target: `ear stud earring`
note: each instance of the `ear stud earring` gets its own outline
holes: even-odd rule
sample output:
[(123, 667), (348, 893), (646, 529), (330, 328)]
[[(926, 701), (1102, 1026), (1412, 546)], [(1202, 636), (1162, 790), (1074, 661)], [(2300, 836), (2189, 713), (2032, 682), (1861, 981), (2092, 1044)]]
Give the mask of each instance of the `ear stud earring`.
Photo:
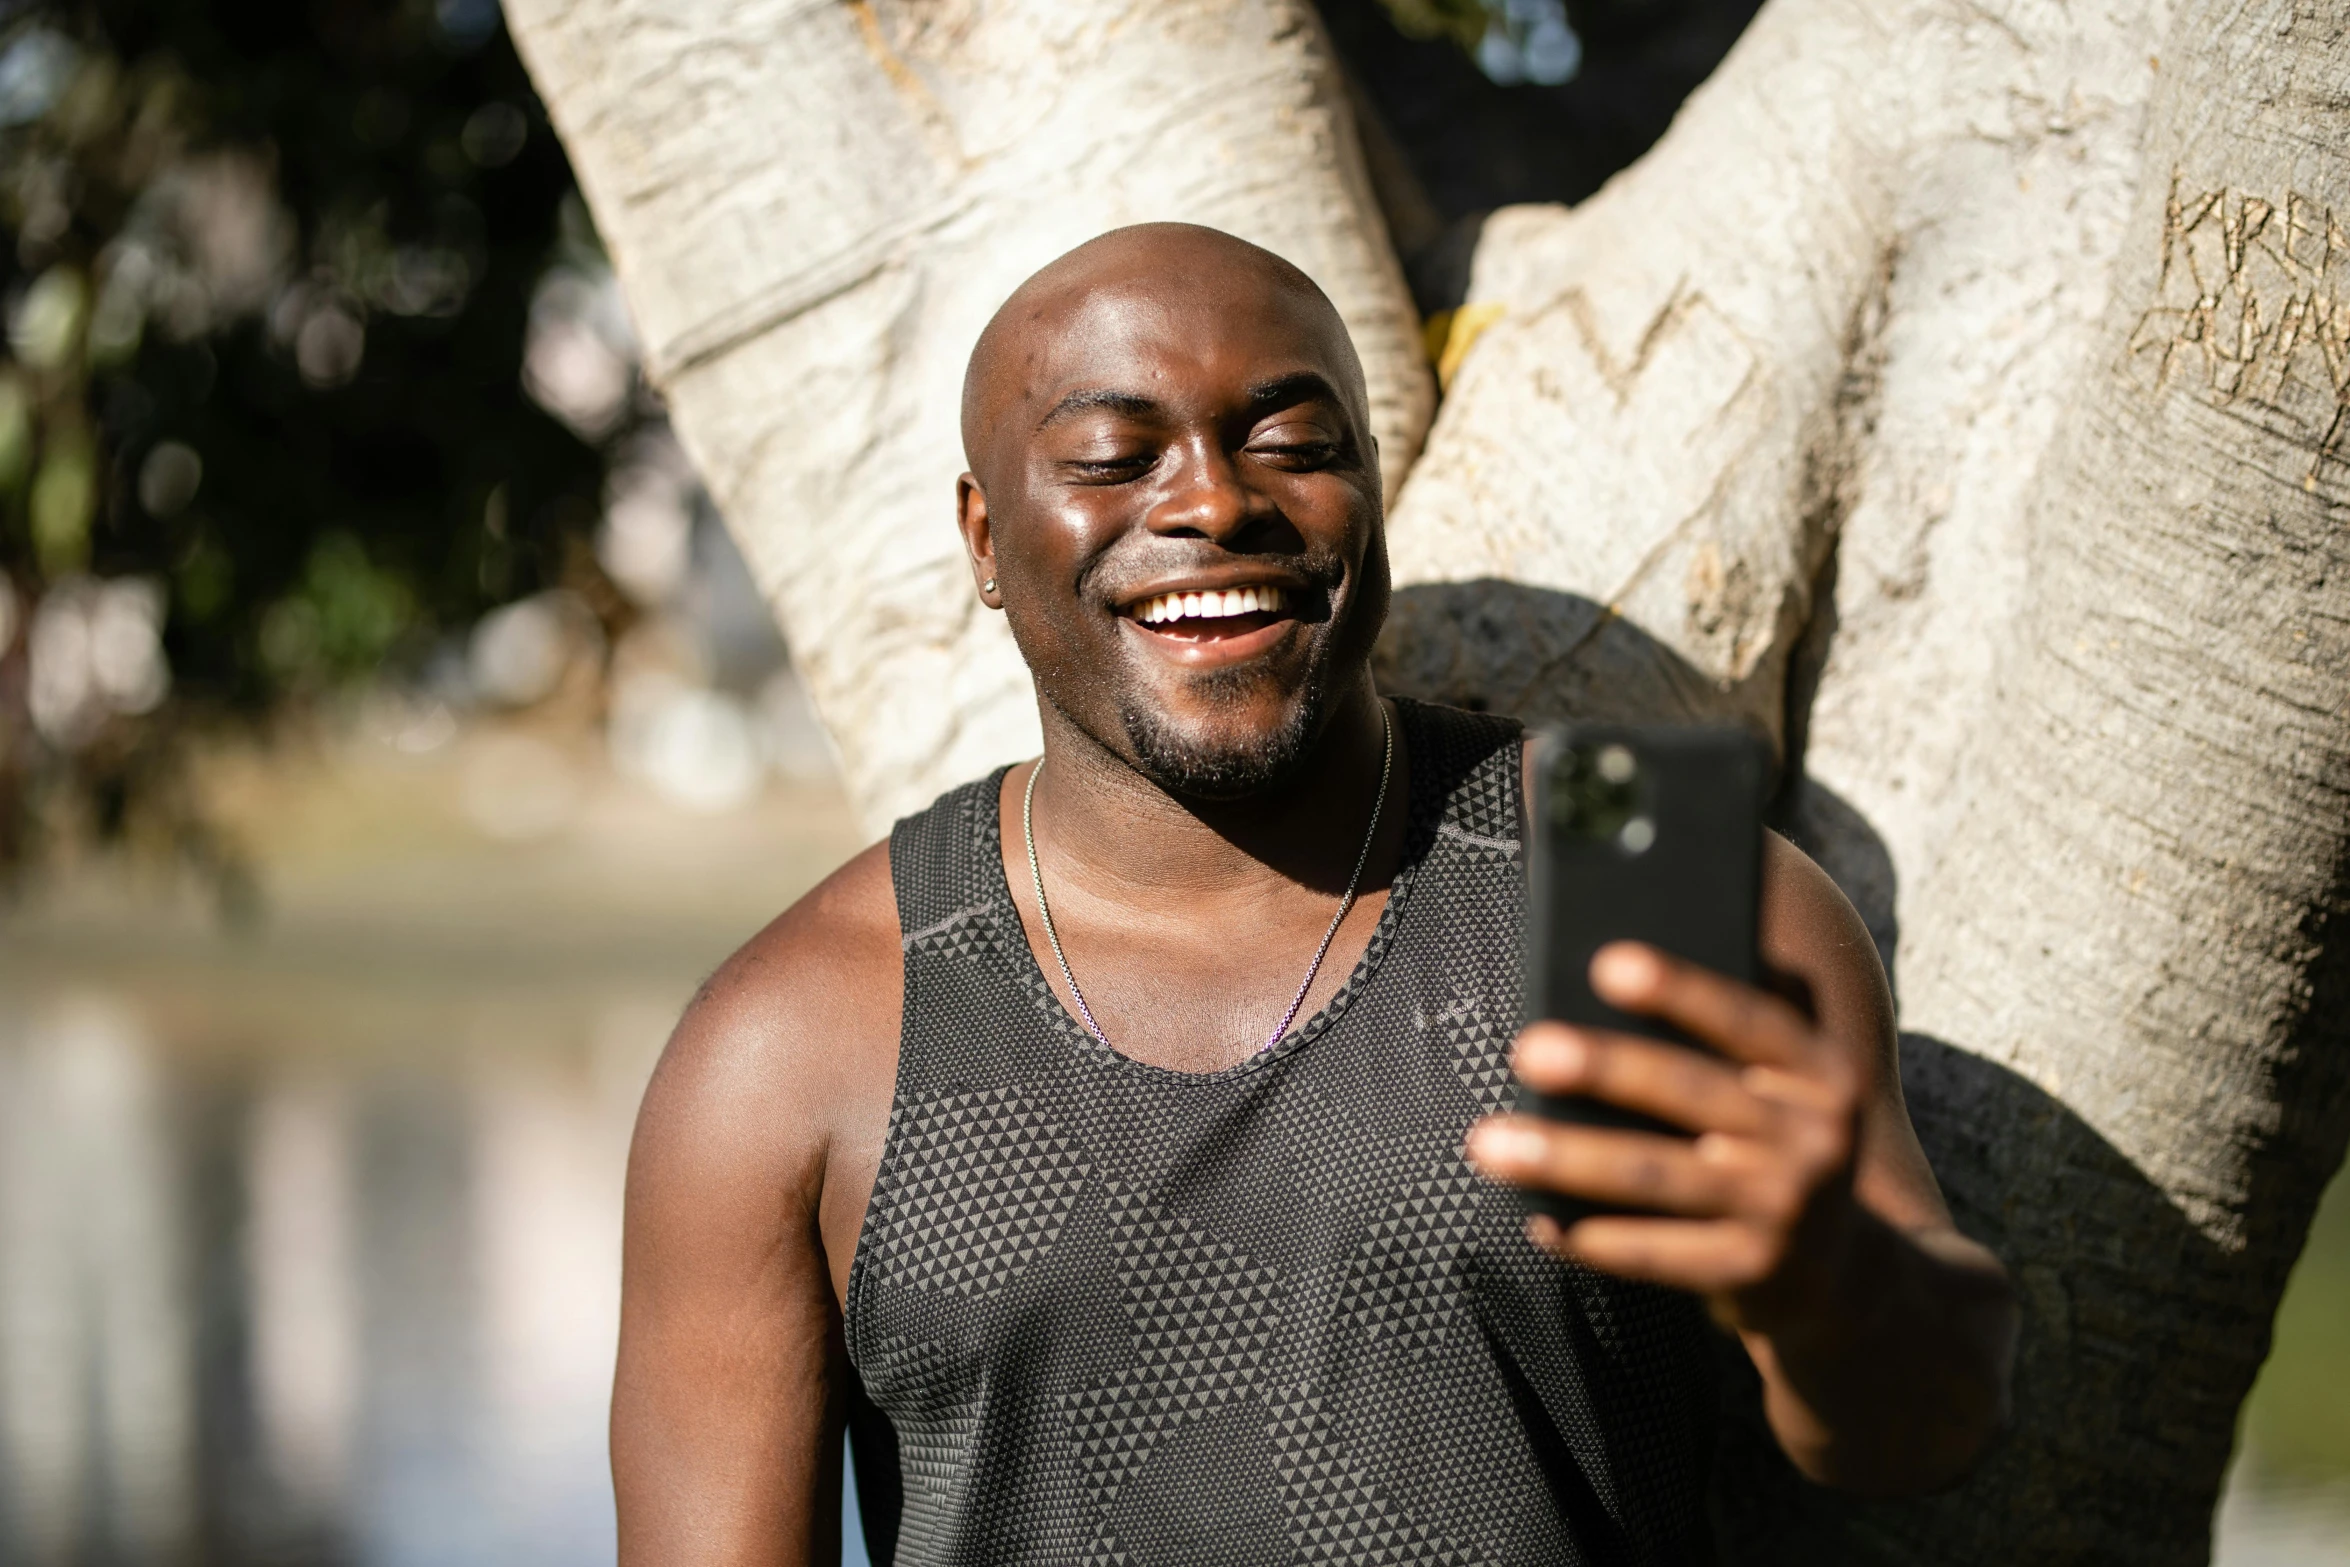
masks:
[(996, 589), (996, 579), (991, 577), (982, 584), (982, 592), (994, 592)]

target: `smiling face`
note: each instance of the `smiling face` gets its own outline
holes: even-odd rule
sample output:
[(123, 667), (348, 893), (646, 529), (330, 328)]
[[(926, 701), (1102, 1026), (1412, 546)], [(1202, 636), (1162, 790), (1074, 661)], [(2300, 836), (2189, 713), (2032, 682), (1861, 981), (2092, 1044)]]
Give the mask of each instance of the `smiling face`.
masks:
[(965, 399), (965, 438), (972, 469), (961, 485), (961, 524), (987, 598), (1003, 607), (1044, 700), (1097, 743), (1170, 792), (1210, 798), (1245, 796), (1278, 781), (1309, 752), (1336, 704), (1361, 688), (1388, 599), (1379, 481), (1358, 362), (1334, 309), (1304, 276), (1268, 253), (1211, 230), (1156, 224), (1107, 235), (1040, 272), (1002, 310), (975, 351)]

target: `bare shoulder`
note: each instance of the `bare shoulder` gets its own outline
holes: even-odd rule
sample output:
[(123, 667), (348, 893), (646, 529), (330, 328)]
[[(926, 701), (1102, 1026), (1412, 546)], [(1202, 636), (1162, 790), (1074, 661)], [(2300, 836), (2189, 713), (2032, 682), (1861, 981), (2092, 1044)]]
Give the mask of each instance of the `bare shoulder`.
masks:
[(801, 1072), (839, 1053), (838, 1047), (877, 1032), (894, 1037), (900, 1000), (896, 983), (901, 958), (887, 844), (877, 842), (851, 859), (745, 943), (704, 982), (688, 1006), (662, 1067), (689, 1070), (716, 1064), (710, 1056), (736, 1056), (735, 1066), (787, 1066)]
[(678, 1204), (714, 1219), (738, 1197), (754, 1209), (736, 1216), (762, 1227), (818, 1206), (835, 1144), (862, 1142), (876, 1097), (883, 1122), (894, 1077), (901, 1001), (900, 950), (887, 844), (863, 850), (747, 942), (705, 981), (683, 1014), (647, 1087), (631, 1161), (631, 1218), (657, 1224)]
[(1765, 835), (1760, 952), (1770, 982), (1810, 1012), (1820, 1036), (1845, 1055), (1857, 1072), (1861, 1087), (1859, 1191), (1879, 1213), (1905, 1226), (1946, 1227), (1950, 1218), (1908, 1115), (1901, 1088), (1895, 1002), (1878, 952), (1861, 916), (1824, 870), (1798, 847), (1774, 832)]
[(1796, 996), (1826, 1028), (1857, 1034), (1889, 1048), (1894, 1026), (1893, 1000), (1877, 950), (1861, 916), (1824, 869), (1786, 838), (1773, 831), (1765, 832), (1759, 938), (1766, 967), (1804, 993)]
[(706, 982), (687, 1009), (648, 1084), (629, 1161), (624, 1228), (621, 1327), (610, 1430), (623, 1561), (812, 1561), (839, 1550), (829, 1498), (838, 1495), (840, 1303), (819, 1219), (846, 1127), (853, 1133), (877, 1079), (884, 1124), (897, 1044), (896, 926), (886, 847), (877, 845), (850, 862), (749, 941)]

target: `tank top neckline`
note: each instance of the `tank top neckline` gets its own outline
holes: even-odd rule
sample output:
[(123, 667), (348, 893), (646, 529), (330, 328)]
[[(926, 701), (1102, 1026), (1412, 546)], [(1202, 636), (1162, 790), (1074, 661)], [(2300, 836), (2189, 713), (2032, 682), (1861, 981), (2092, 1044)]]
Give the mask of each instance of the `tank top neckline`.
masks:
[(1399, 930), (1411, 890), (1435, 837), (1424, 797), (1427, 762), (1414, 702), (1394, 697), (1397, 714), (1408, 735), (1405, 842), (1402, 857), (1372, 934), (1338, 990), (1312, 1016), (1294, 1024), (1278, 1041), (1223, 1069), (1197, 1073), (1138, 1060), (1104, 1044), (1072, 1014), (1039, 965), (1004, 868), (1001, 808), (1003, 781), (1017, 763), (998, 767), (989, 776), (977, 822), (976, 850), (990, 898), (999, 898), (1011, 917), (1010, 962), (1055, 1031), (1085, 1054), (1112, 1068), (1181, 1084), (1210, 1085), (1240, 1080), (1294, 1055), (1334, 1026), (1375, 976)]

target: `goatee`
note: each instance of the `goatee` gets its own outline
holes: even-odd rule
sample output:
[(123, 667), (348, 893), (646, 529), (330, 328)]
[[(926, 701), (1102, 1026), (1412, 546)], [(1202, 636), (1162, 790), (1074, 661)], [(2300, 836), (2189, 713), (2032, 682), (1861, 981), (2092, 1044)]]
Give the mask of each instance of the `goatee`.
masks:
[[(1327, 703), (1326, 669), (1319, 658), (1277, 727), (1235, 741), (1214, 735), (1188, 732), (1167, 723), (1163, 711), (1130, 703), (1122, 704), (1121, 717), (1139, 771), (1155, 785), (1173, 795), (1215, 800), (1238, 799), (1275, 786), (1301, 765), (1322, 725)], [(1224, 670), (1199, 676), (1193, 690), (1210, 703), (1237, 702), (1270, 677), (1262, 671)]]

